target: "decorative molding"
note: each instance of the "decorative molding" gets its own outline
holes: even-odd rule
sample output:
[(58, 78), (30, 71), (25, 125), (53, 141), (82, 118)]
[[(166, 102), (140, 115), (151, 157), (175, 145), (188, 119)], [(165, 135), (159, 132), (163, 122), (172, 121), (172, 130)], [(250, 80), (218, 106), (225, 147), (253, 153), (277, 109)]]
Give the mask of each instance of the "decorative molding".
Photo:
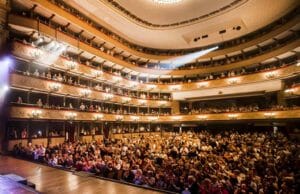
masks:
[(246, 3), (249, 0), (235, 0), (233, 1), (229, 4), (211, 12), (203, 15), (186, 20), (179, 21), (174, 23), (162, 24), (156, 24), (141, 18), (128, 10), (117, 2), (117, 0), (99, 0), (102, 2), (107, 5), (111, 8), (115, 10), (119, 13), (124, 17), (130, 20), (139, 25), (149, 28), (153, 28), (157, 29), (157, 28), (161, 29), (170, 28), (176, 28), (178, 27), (190, 25), (219, 15), (229, 11)]

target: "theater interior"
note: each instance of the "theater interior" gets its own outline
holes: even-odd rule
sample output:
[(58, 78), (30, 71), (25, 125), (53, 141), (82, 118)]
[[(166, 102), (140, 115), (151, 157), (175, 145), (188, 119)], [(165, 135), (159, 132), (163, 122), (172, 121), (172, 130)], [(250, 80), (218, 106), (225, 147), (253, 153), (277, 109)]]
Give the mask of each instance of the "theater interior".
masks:
[(294, 0), (98, 0), (0, 0), (0, 193), (117, 193), (226, 194), (287, 194), (300, 193), (300, 47), (300, 1)]

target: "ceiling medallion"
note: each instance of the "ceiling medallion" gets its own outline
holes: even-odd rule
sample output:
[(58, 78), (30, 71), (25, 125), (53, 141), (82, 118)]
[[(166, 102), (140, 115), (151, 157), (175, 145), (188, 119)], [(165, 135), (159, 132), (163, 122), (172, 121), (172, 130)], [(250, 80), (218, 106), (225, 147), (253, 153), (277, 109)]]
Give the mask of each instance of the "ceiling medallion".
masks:
[(153, 0), (153, 2), (160, 4), (173, 4), (181, 2), (183, 0)]

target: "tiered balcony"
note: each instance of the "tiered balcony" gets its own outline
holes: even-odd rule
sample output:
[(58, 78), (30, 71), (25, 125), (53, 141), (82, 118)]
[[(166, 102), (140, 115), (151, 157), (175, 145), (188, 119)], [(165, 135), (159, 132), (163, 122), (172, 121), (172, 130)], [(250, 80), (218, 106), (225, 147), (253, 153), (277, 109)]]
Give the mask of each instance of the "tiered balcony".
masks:
[[(164, 92), (181, 91), (200, 90), (212, 88), (217, 88), (226, 87), (234, 85), (238, 85), (261, 82), (269, 80), (280, 79), (296, 74), (300, 72), (300, 68), (299, 64), (287, 65), (281, 68), (277, 69), (260, 72), (247, 75), (233, 77), (214, 80), (197, 82), (178, 84), (160, 84), (150, 83), (152, 84), (141, 83), (126, 79), (119, 76), (97, 70), (96, 68), (82, 64), (77, 64), (74, 69), (69, 69), (68, 65), (71, 61), (61, 57), (56, 61), (52, 64), (46, 64), (47, 60), (36, 58), (35, 54), (38, 50), (37, 48), (31, 47), (15, 41), (14, 46), (13, 54), (17, 57), (32, 61), (43, 66), (47, 66), (69, 72), (73, 73), (76, 75), (82, 75), (87, 76), (100, 82), (109, 82), (114, 83), (122, 87), (132, 89), (145, 91), (158, 92), (156, 91)], [(46, 53), (42, 53), (41, 56), (45, 57)], [(100, 76), (95, 76), (98, 72)]]
[(231, 63), (227, 65), (218, 66), (212, 67), (204, 67), (195, 69), (183, 70), (161, 70), (151, 69), (139, 67), (135, 65), (115, 57), (104, 52), (86, 43), (74, 38), (63, 32), (53, 28), (36, 20), (16, 15), (11, 14), (9, 17), (9, 23), (14, 25), (26, 27), (31, 29), (36, 30), (43, 34), (46, 34), (51, 37), (56, 39), (57, 41), (61, 41), (66, 43), (74, 47), (87, 52), (95, 56), (102, 58), (106, 60), (137, 72), (146, 72), (150, 74), (159, 75), (176, 75), (181, 76), (188, 75), (203, 74), (215, 72), (222, 72), (243, 67), (261, 62), (292, 50), (296, 48), (300, 43), (300, 39), (295, 40), (288, 43), (281, 47), (278, 47), (273, 50), (257, 56), (242, 61)]

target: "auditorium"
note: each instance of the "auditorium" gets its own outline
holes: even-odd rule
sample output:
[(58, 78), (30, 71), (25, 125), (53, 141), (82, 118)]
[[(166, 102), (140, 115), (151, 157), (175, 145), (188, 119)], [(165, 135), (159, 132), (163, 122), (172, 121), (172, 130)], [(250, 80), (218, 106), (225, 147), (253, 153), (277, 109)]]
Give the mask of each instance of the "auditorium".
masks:
[(74, 194), (141, 194), (293, 194), (300, 193), (300, 0), (0, 0), (0, 193), (21, 194)]

